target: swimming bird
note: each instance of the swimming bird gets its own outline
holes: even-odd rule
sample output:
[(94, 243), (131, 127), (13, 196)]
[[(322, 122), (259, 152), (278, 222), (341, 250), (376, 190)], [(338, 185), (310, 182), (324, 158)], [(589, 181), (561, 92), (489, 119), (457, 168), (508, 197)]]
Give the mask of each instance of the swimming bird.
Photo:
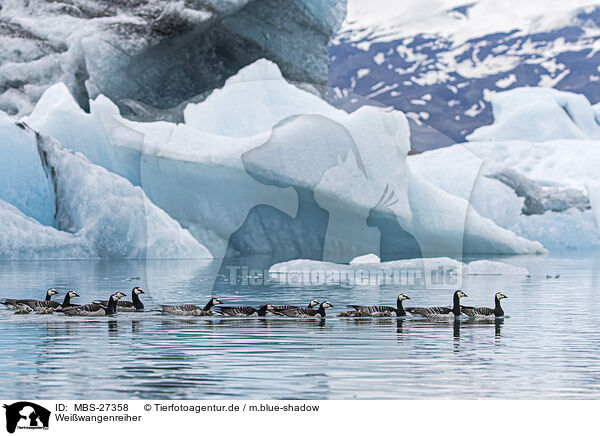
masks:
[[(291, 309), (295, 309), (299, 308), (299, 306), (289, 305), (272, 305), (273, 308), (270, 310), (273, 314), (278, 315), (282, 315), (280, 311)], [(319, 301), (315, 299), (312, 299), (306, 307), (307, 308), (313, 308), (319, 305)]]
[(501, 292), (497, 292), (494, 298), (495, 306), (494, 308), (480, 307), (467, 308), (465, 307), (462, 308), (462, 313), (470, 317), (500, 317), (504, 316), (504, 311), (501, 306), (500, 300), (508, 297)]
[(406, 312), (416, 315), (432, 318), (458, 317), (461, 313), (461, 311), (467, 307), (460, 305), (460, 298), (468, 297), (462, 290), (458, 290), (454, 292), (453, 299), (453, 307), (440, 307), (420, 308), (416, 307), (406, 308)]
[(196, 305), (190, 304), (177, 305), (173, 306), (169, 305), (161, 305), (161, 310), (163, 313), (182, 316), (210, 316), (213, 314), (210, 309), (214, 306), (222, 303), (219, 299), (215, 298), (211, 298), (207, 304), (203, 308)]
[(351, 311), (341, 312), (336, 315), (339, 317), (346, 317), (359, 318), (370, 317), (372, 316), (368, 314), (358, 310), (353, 310), (355, 311)]
[(23, 306), (18, 306), (15, 312), (13, 313), (16, 315), (29, 314), (32, 310), (29, 306), (21, 305)]
[(329, 302), (325, 301), (321, 303), (318, 310), (313, 308), (304, 308), (286, 309), (281, 312), (284, 316), (291, 317), (301, 318), (308, 317), (325, 317), (326, 315), (325, 308), (335, 307)]
[(68, 291), (65, 295), (62, 304), (56, 301), (50, 300), (22, 300), (25, 301), (22, 305), (25, 305), (31, 308), (38, 314), (50, 314), (55, 311), (59, 312), (63, 310), (63, 308), (79, 306), (71, 303), (71, 298), (75, 298), (80, 296), (76, 292), (72, 291)]
[[(348, 305), (345, 307), (353, 308), (355, 312), (361, 312), (369, 316), (385, 316), (384, 314), (388, 313), (391, 315), (402, 316), (406, 316), (406, 312), (403, 306), (402, 301), (411, 299), (405, 294), (400, 294), (397, 298), (397, 307), (387, 306), (380, 306), (382, 305), (374, 306)], [(353, 310), (348, 312), (343, 312), (337, 315), (339, 316), (355, 316)]]
[[(138, 295), (146, 293), (139, 287), (135, 287), (132, 291), (132, 301), (119, 300), (117, 304), (117, 311), (122, 312), (133, 312), (144, 309), (144, 305)], [(94, 301), (97, 303), (104, 305), (108, 305), (108, 301)]]
[(227, 316), (240, 317), (258, 316), (262, 317), (266, 316), (267, 312), (272, 310), (273, 306), (269, 304), (266, 304), (259, 307), (259, 309), (249, 306), (244, 306), (232, 307), (222, 306), (217, 308), (216, 310), (223, 315)]
[(53, 295), (59, 294), (55, 289), (52, 288), (47, 290), (45, 300), (27, 299), (6, 299), (0, 303), (10, 308), (19, 308), (19, 306), (26, 305), (33, 309), (36, 304), (46, 302), (50, 302)]
[(96, 303), (92, 303), (79, 306), (73, 306), (62, 309), (64, 313), (69, 316), (105, 316), (115, 314), (117, 311), (117, 304), (120, 298), (126, 296), (122, 292), (118, 291), (110, 296), (107, 305)]
[(55, 308), (51, 307), (36, 307), (35, 312), (36, 314), (40, 315), (44, 315), (51, 314), (55, 312)]

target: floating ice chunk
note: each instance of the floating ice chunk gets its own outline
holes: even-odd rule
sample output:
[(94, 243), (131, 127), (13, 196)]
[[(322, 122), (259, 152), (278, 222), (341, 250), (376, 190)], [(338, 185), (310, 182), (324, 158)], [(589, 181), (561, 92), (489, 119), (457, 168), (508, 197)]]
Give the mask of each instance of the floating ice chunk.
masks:
[(275, 282), (290, 284), (298, 286), (312, 286), (326, 284), (359, 285), (386, 285), (428, 284), (433, 276), (441, 281), (446, 277), (452, 277), (450, 281), (456, 284), (456, 276), (462, 270), (463, 264), (459, 261), (446, 257), (438, 258), (419, 258), (377, 263), (342, 264), (336, 263), (302, 259), (293, 260), (276, 264), (269, 269), (269, 279)]
[(515, 275), (526, 276), (530, 273), (527, 268), (517, 266), (502, 262), (483, 260), (473, 261), (468, 263), (463, 273), (470, 275)]
[(523, 87), (494, 94), (491, 99), (494, 118), (494, 123), (477, 129), (466, 138), (472, 141), (499, 141), (520, 140), (540, 142), (555, 139), (600, 139), (600, 126), (595, 110), (585, 96), (578, 94), (547, 88)]
[(377, 264), (381, 262), (380, 257), (375, 254), (371, 253), (371, 254), (362, 255), (355, 258), (348, 264), (352, 265), (373, 264)]
[(368, 284), (372, 285), (381, 284), (394, 284), (402, 285), (419, 283), (426, 284), (432, 284), (431, 280), (439, 280), (438, 286), (445, 277), (446, 284), (460, 285), (452, 276), (475, 275), (527, 276), (530, 272), (525, 268), (502, 262), (483, 260), (475, 261), (465, 264), (457, 260), (445, 257), (437, 258), (419, 258), (377, 263), (373, 262), (344, 264), (312, 260), (300, 259), (275, 264), (269, 270), (269, 276), (272, 281), (304, 286), (312, 286), (325, 283), (332, 284), (340, 283), (353, 285)]

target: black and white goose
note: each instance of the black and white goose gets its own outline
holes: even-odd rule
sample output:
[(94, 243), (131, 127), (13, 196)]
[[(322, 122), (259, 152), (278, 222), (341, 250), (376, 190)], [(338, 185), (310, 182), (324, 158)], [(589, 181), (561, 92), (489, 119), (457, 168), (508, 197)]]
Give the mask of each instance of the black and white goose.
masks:
[[(27, 299), (6, 299), (0, 303), (12, 309), (20, 308), (18, 307), (25, 305), (33, 309), (34, 309), (36, 305), (43, 304), (51, 301), (52, 296), (58, 294), (58, 291), (52, 288), (47, 290), (45, 300)], [(59, 303), (56, 304), (59, 305)]]
[(468, 296), (461, 290), (454, 291), (453, 300), (453, 307), (438, 307), (420, 308), (416, 307), (406, 308), (406, 312), (416, 315), (431, 318), (444, 318), (457, 317), (461, 315), (461, 311), (465, 308), (460, 305), (460, 298), (464, 298)]
[[(146, 294), (141, 288), (135, 287), (132, 291), (132, 301), (119, 300), (117, 304), (117, 311), (122, 312), (133, 312), (144, 309), (144, 305), (140, 299), (139, 294)], [(97, 303), (104, 305), (108, 305), (108, 301), (94, 301)]]
[(213, 314), (211, 308), (214, 306), (222, 303), (219, 299), (215, 298), (211, 298), (207, 304), (203, 307), (191, 304), (175, 305), (161, 305), (161, 311), (166, 314), (169, 314), (181, 316), (210, 316)]
[[(71, 301), (72, 298), (76, 298), (81, 296), (74, 291), (68, 291), (65, 295), (63, 301), (58, 308), (55, 308), (56, 311), (61, 311), (65, 309), (66, 308), (74, 307), (78, 307), (80, 305), (78, 304), (73, 304)], [(51, 302), (47, 302), (50, 303), (54, 303), (53, 301)]]
[(56, 301), (50, 300), (42, 300), (44, 301), (33, 300), (23, 304), (20, 306), (27, 306), (34, 310), (38, 314), (50, 314), (56, 311), (59, 312), (63, 310), (63, 308), (73, 307), (79, 305), (71, 303), (71, 298), (75, 298), (80, 296), (76, 292), (72, 291), (68, 291), (65, 295), (62, 304)]
[[(296, 309), (300, 308), (299, 306), (289, 305), (272, 305), (273, 308), (269, 311), (277, 315), (283, 315), (280, 313), (284, 310), (292, 309)], [(312, 299), (305, 308), (313, 308), (319, 305), (319, 301), (315, 299)]]
[(328, 308), (334, 307), (330, 302), (326, 301), (320, 304), (319, 309), (309, 308), (304, 308), (286, 309), (281, 312), (284, 316), (297, 318), (316, 317), (325, 317), (326, 313), (325, 309)]
[(126, 295), (119, 291), (114, 293), (109, 297), (107, 305), (97, 303), (85, 304), (86, 305), (68, 307), (63, 309), (64, 313), (69, 316), (103, 316), (112, 315), (117, 312), (117, 304), (120, 298), (126, 297), (124, 296)]
[(273, 306), (270, 304), (266, 304), (261, 306), (257, 309), (253, 307), (249, 306), (240, 306), (234, 307), (222, 306), (215, 309), (220, 313), (225, 316), (238, 317), (249, 317), (254, 316), (263, 317), (267, 315), (267, 312), (272, 310)]
[(338, 316), (345, 316), (349, 317), (360, 316), (355, 314), (355, 312), (360, 312), (368, 316), (390, 316), (394, 315), (399, 316), (406, 316), (406, 312), (403, 306), (403, 301), (411, 299), (405, 294), (400, 294), (397, 298), (397, 307), (377, 305), (373, 306), (349, 305), (345, 306), (354, 309), (354, 311), (345, 312), (341, 312)]
[(501, 292), (497, 292), (494, 298), (495, 306), (494, 308), (480, 307), (462, 307), (462, 313), (470, 317), (500, 317), (504, 316), (504, 311), (501, 306), (500, 300), (508, 297)]

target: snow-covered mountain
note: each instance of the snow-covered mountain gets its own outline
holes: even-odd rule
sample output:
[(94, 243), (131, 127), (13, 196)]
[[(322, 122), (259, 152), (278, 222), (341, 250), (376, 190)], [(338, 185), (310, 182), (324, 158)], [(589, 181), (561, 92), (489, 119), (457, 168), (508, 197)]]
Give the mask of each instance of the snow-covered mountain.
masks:
[[(536, 1), (532, 2), (479, 0), (472, 1), (448, 0), (427, 0), (422, 2), (398, 1), (394, 2), (351, 0), (348, 5), (348, 17), (329, 47), (331, 65), (329, 79), (330, 97), (337, 107), (351, 108), (364, 103), (363, 98), (401, 110), (418, 123), (413, 123), (413, 147), (423, 149), (463, 141), (475, 128), (492, 123), (490, 99), (494, 93), (521, 86), (541, 86), (582, 93), (594, 104), (600, 99), (600, 3), (591, 1)], [(421, 123), (443, 133), (435, 138), (419, 127)]]

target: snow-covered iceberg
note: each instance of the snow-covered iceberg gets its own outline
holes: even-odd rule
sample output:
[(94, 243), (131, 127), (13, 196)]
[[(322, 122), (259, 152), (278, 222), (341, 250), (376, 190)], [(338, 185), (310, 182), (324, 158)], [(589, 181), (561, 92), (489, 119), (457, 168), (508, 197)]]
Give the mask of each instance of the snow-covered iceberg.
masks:
[(124, 119), (115, 105), (102, 95), (90, 102), (90, 114), (80, 109), (64, 86), (56, 85), (48, 90), (26, 121), (35, 128), (56, 138), (67, 148), (84, 153), (90, 160), (142, 187), (149, 199), (175, 219), (218, 258), (227, 251), (245, 255), (274, 253), (281, 258), (309, 258), (347, 262), (360, 253), (376, 252), (384, 259), (469, 253), (544, 253), (541, 244), (524, 239), (473, 212), (465, 228), (468, 202), (427, 182), (407, 167), (406, 159), (410, 146), (407, 120), (402, 112), (366, 106), (350, 114), (334, 108), (314, 95), (284, 80), (277, 65), (262, 59), (244, 69), (200, 103), (189, 105), (185, 110), (185, 125), (166, 122), (141, 123)]
[[(0, 258), (161, 258), (210, 257), (210, 253), (174, 220), (148, 200), (141, 188), (97, 165), (91, 164), (83, 155), (62, 148), (56, 140), (39, 134), (22, 123), (14, 123), (4, 116), (0, 121), (0, 151), (4, 156), (7, 151), (14, 154), (15, 159), (3, 160), (2, 172), (15, 180), (4, 179), (0, 200)], [(26, 216), (24, 212), (30, 212), (40, 220)]]
[(600, 116), (584, 95), (547, 88), (531, 87), (521, 87), (491, 95), (491, 101), (494, 118), (493, 124), (480, 127), (466, 137), (471, 141), (507, 141), (516, 140), (540, 142), (557, 139), (600, 139)]

